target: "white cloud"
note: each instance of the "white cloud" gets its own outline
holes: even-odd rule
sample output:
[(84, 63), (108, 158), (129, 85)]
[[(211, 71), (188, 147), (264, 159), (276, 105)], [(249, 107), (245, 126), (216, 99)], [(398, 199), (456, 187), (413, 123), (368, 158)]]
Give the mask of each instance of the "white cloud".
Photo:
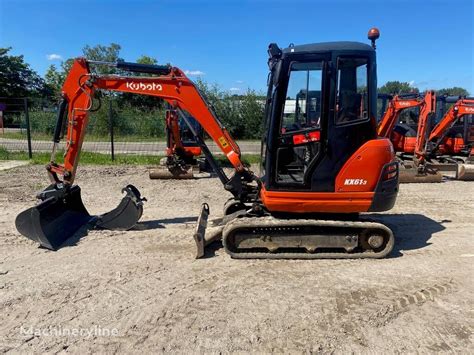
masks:
[(410, 82), (409, 80), (409, 85), (410, 87), (414, 87), (415, 83), (415, 80), (411, 80)]
[(46, 56), (48, 60), (52, 61), (57, 60), (61, 60), (63, 59), (61, 55), (57, 54), (52, 53), (54, 54), (49, 54)]
[(241, 84), (245, 82), (242, 80), (236, 80), (236, 83)]
[(233, 92), (239, 91), (242, 89), (235, 87), (233, 87), (228, 90), (230, 91), (235, 91)]
[(192, 76), (200, 76), (205, 75), (205, 73), (199, 70), (186, 70), (183, 72), (187, 75)]

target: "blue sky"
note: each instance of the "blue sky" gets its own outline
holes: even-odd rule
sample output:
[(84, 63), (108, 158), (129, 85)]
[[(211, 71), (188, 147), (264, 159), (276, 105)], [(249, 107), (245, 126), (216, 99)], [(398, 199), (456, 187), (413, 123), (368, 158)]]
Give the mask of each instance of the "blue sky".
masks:
[(422, 89), (461, 86), (467, 88), (474, 96), (473, 61), (474, 55), (473, 0), (352, 1), (348, 0), (302, 1), (224, 1), (174, 1), (118, 0), (114, 1), (54, 0), (0, 0), (0, 47), (11, 46), (14, 54), (23, 54), (26, 60), (39, 74), (44, 74), (49, 64), (60, 64), (55, 55), (65, 58), (79, 56), (84, 45), (119, 43), (122, 47), (121, 56), (128, 61), (133, 61), (143, 54), (155, 57), (162, 63), (168, 62), (192, 73), (201, 73), (203, 80), (220, 84), (222, 88), (238, 93), (250, 88), (264, 92), (267, 75), (267, 44), (274, 41), (284, 48), (290, 43), (299, 44), (337, 40), (350, 40), (367, 42), (366, 35), (370, 27), (377, 26), (382, 34), (377, 46), (378, 58), (379, 85), (390, 80), (409, 81)]

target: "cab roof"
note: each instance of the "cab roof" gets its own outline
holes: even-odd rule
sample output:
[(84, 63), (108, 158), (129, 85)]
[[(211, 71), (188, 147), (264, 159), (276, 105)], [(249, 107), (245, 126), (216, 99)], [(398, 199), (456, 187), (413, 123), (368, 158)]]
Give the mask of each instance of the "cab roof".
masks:
[(335, 51), (366, 51), (373, 52), (374, 50), (370, 45), (363, 43), (359, 42), (343, 41), (337, 42), (326, 42), (310, 44), (301, 45), (297, 45), (290, 47), (286, 48), (282, 50), (283, 54), (292, 54), (315, 53), (325, 53)]

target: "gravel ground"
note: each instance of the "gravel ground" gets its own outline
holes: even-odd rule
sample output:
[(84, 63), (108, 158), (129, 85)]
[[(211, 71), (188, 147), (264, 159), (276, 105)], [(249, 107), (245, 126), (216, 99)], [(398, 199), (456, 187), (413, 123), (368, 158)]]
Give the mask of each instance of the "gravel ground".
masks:
[(121, 197), (120, 189), (128, 183), (135, 184), (148, 199), (141, 222), (135, 229), (127, 232), (91, 231), (87, 235), (69, 242), (57, 252), (46, 251), (17, 233), (14, 224), (15, 215), (34, 203), (34, 193), (47, 185), (44, 169), (39, 166), (28, 166), (0, 172), (0, 351), (25, 352), (248, 352), (387, 353), (410, 352), (473, 353), (472, 332), (473, 328), (474, 252), (473, 233), (474, 183), (450, 181), (440, 184), (408, 184), (402, 186), (396, 206), (390, 213), (376, 216), (395, 230), (396, 244), (391, 256), (382, 260), (233, 260), (220, 248), (216, 246), (213, 257), (194, 261), (194, 225), (202, 202), (209, 201), (212, 217), (218, 217), (228, 196), (217, 179), (206, 178), (182, 181), (149, 180), (146, 167), (80, 167), (77, 182), (82, 188), (84, 202), (91, 213), (100, 214), (116, 206)]

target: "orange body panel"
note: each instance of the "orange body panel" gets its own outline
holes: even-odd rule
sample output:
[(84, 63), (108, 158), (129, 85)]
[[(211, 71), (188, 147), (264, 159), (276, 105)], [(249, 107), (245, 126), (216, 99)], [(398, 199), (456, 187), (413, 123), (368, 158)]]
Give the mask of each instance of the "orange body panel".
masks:
[(464, 139), (462, 138), (452, 138), (448, 137), (443, 140), (443, 144), (439, 144), (438, 151), (442, 154), (460, 154), (464, 148), (465, 146)]
[(403, 152), (410, 153), (414, 153), (416, 144), (416, 137), (404, 137)]
[(362, 145), (342, 167), (337, 176), (335, 183), (335, 188), (336, 192), (370, 192), (374, 191), (384, 165), (394, 160), (394, 152), (393, 147), (389, 139), (383, 138), (379, 139), (371, 140)]
[(199, 147), (185, 147), (187, 146), (183, 147), (184, 151), (188, 154), (194, 156), (200, 156), (202, 153), (202, 149)]
[(318, 192), (297, 192), (267, 191), (263, 185), (260, 194), (263, 203), (268, 210), (272, 212), (312, 213), (352, 213), (368, 211), (373, 199), (374, 192), (350, 193)]
[(391, 139), (395, 152), (412, 153), (414, 153), (416, 141), (416, 137), (407, 137), (395, 131), (392, 134)]
[(344, 165), (337, 176), (335, 183), (335, 192), (301, 192), (269, 191), (263, 185), (260, 192), (260, 196), (265, 207), (272, 212), (317, 213), (345, 213), (366, 212), (370, 207), (373, 199), (375, 187), (380, 178), (379, 174), (385, 164), (392, 162), (395, 157), (392, 145), (388, 139), (381, 138), (375, 140), (371, 140), (362, 145)]

